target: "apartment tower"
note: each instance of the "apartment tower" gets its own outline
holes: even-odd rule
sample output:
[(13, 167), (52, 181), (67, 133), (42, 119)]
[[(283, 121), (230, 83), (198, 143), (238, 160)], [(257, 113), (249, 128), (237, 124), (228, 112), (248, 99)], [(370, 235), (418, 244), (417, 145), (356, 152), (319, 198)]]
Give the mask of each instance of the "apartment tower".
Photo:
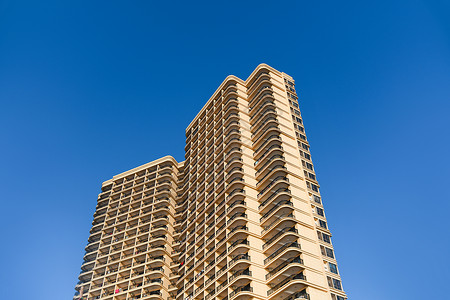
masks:
[(81, 271), (74, 298), (114, 300), (138, 299), (205, 300), (211, 299), (224, 300), (259, 299), (281, 300), (310, 299), (343, 300), (347, 298), (343, 290), (308, 143), (297, 99), (294, 80), (288, 75), (261, 63), (245, 81), (233, 76), (228, 76), (186, 129), (185, 161), (180, 163), (168, 156), (120, 174), (102, 184)]

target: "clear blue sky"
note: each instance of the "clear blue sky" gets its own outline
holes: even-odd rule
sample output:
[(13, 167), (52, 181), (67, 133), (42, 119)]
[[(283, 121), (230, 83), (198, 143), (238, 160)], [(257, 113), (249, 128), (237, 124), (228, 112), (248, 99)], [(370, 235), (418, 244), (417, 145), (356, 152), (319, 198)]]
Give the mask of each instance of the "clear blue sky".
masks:
[(448, 299), (449, 265), (447, 256), (450, 246), (449, 221), (450, 35), (450, 3), (444, 0), (372, 1), (223, 1), (42, 1), (0, 0), (0, 179), (2, 212), (1, 227), (1, 299), (63, 300), (72, 298), (101, 182), (116, 174), (169, 154), (182, 161), (184, 156), (184, 129), (227, 75), (232, 74), (245, 79), (258, 64), (264, 62), (293, 76), (296, 80), (303, 115), (331, 229), (344, 287), (351, 299)]

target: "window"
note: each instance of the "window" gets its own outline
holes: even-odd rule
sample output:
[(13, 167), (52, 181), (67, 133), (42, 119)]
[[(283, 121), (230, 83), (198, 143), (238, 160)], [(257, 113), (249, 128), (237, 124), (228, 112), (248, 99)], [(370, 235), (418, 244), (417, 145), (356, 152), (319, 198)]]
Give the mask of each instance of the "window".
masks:
[(338, 274), (337, 266), (335, 264), (328, 262), (329, 267), (330, 271), (331, 272), (337, 274)]
[(309, 169), (312, 170), (313, 170), (313, 168), (312, 164), (308, 163), (304, 161), (302, 161), (303, 166), (304, 166)]
[(311, 160), (311, 156), (307, 153), (304, 153), (304, 157), (309, 160)]
[(309, 150), (309, 146), (303, 143), (302, 144), (302, 148), (306, 150)]
[(318, 215), (323, 216), (324, 216), (324, 213), (322, 208), (316, 207), (316, 211)]
[(326, 250), (326, 255), (331, 258), (334, 258), (334, 254), (333, 250), (329, 248), (325, 248)]
[(322, 233), (322, 237), (324, 242), (332, 244), (331, 243), (331, 238), (328, 234)]
[(321, 204), (321, 198), (319, 196), (315, 195), (313, 195), (313, 198), (315, 202)]
[(320, 246), (322, 255), (332, 258), (334, 258), (334, 254), (332, 249), (322, 246)]
[(327, 229), (327, 225), (325, 221), (321, 220), (319, 220), (319, 223), (320, 227)]
[(341, 284), (340, 280), (336, 279), (333, 278), (333, 284), (334, 288), (339, 289), (337, 290), (342, 290)]
[(302, 119), (298, 117), (295, 117), (297, 122), (300, 122), (298, 123), (302, 124)]
[(316, 192), (320, 191), (318, 190), (318, 186), (314, 184), (311, 184), (311, 189)]
[(331, 294), (331, 296), (332, 300), (346, 300), (346, 298), (344, 298), (344, 297), (333, 294)]
[(328, 285), (333, 288), (340, 290), (342, 290), (341, 284), (340, 280), (329, 277), (327, 277)]

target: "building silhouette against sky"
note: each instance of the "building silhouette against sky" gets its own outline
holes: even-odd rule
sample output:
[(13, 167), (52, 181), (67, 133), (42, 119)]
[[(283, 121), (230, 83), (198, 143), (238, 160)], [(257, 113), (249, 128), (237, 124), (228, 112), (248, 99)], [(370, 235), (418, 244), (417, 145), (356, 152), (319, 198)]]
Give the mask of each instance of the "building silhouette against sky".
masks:
[(103, 183), (96, 210), (74, 298), (115, 300), (138, 299), (206, 300), (269, 299), (285, 300), (302, 299), (347, 299), (342, 286), (332, 243), (299, 107), (293, 78), (262, 63), (257, 67), (246, 81), (233, 76), (228, 76), (186, 129), (185, 161), (179, 163), (170, 155), (120, 174)]

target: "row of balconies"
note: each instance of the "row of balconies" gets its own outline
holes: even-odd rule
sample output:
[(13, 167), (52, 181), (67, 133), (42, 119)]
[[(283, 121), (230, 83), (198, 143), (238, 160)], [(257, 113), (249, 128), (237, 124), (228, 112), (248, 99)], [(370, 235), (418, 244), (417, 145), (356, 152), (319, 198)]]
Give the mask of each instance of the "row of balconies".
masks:
[[(218, 264), (224, 264), (221, 268), (212, 275), (209, 276), (209, 280), (202, 286), (198, 289), (198, 283), (195, 284), (197, 286), (197, 290), (196, 295), (204, 286), (208, 287), (212, 282), (213, 277), (216, 283), (214, 284), (218, 284), (216, 291), (218, 292), (222, 289), (229, 283), (233, 280), (240, 276), (248, 275), (249, 272), (242, 272), (239, 274), (235, 273), (243, 268), (248, 270), (249, 262), (251, 261), (250, 256), (246, 253), (243, 253), (236, 255), (228, 262), (222, 262)], [(190, 290), (194, 290), (194, 286), (193, 284), (197, 278), (196, 279), (193, 275), (184, 286), (185, 288), (178, 292), (187, 291), (188, 294)], [(229, 281), (226, 275), (230, 272), (232, 272), (232, 274)], [(204, 271), (208, 272), (208, 268)], [(239, 265), (237, 264), (239, 261)]]
[(229, 99), (235, 95), (237, 95), (238, 90), (238, 86), (234, 83), (229, 85), (225, 88), (220, 91), (222, 94), (215, 99), (208, 101), (208, 106), (202, 114), (195, 121), (190, 128), (186, 133), (187, 141), (188, 141), (199, 132), (201, 134), (203, 130), (207, 128), (205, 125), (211, 126), (213, 121), (215, 121), (215, 118), (213, 118), (216, 114), (220, 114), (223, 110), (223, 106), (227, 104)]
[[(230, 126), (239, 125), (239, 109), (238, 105), (231, 105), (228, 109), (224, 114), (225, 120), (223, 124), (220, 124), (222, 128), (216, 130), (208, 131), (205, 136), (188, 144), (185, 148), (186, 152), (186, 156), (194, 158), (188, 162), (193, 164), (205, 154), (209, 152), (211, 148), (216, 147), (222, 150), (224, 142), (231, 132), (227, 132)], [(209, 149), (205, 151), (206, 147)]]

